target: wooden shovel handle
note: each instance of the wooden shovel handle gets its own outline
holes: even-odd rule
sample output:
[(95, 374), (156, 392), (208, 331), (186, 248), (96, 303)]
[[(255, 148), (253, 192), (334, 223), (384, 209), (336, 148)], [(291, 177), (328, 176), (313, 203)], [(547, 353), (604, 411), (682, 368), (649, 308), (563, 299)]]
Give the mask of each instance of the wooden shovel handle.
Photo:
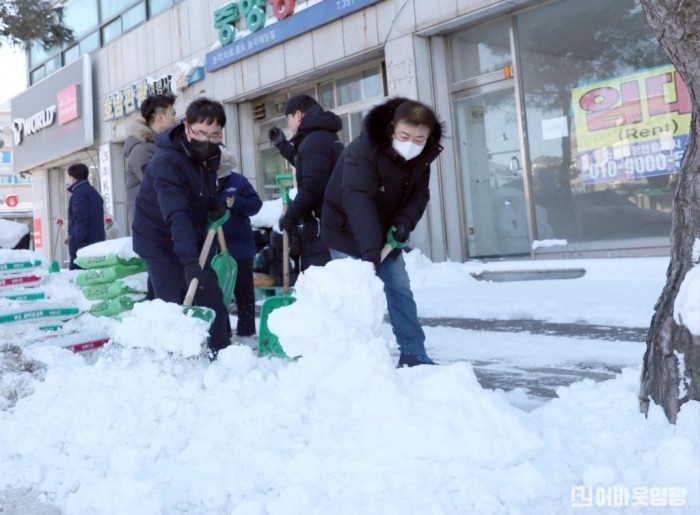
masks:
[(220, 252), (225, 252), (227, 251), (227, 247), (224, 234), (223, 229), (220, 225), (217, 228), (217, 233), (218, 241), (220, 249)]
[(390, 254), (394, 247), (389, 243), (386, 243), (383, 247), (380, 254), (380, 263), (384, 261), (389, 254)]
[(286, 294), (289, 290), (289, 257), (290, 253), (289, 248), (289, 236), (286, 230), (283, 230), (283, 290)]
[[(199, 257), (199, 264), (201, 269), (203, 270), (215, 236), (217, 231), (213, 229), (209, 229)], [(193, 278), (188, 288), (183, 304), (187, 306), (192, 306), (193, 302), (199, 282), (197, 278)]]

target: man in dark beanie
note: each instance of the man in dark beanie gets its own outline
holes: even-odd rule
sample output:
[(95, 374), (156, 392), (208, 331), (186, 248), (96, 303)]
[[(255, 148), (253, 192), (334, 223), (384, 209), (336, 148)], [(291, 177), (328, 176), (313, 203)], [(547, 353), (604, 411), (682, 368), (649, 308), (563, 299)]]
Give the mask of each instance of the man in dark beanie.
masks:
[(323, 266), (330, 260), (330, 252), (320, 238), (320, 222), (324, 191), (333, 168), (344, 147), (337, 134), (342, 128), (342, 120), (331, 111), (324, 111), (315, 99), (307, 95), (297, 95), (288, 100), (285, 107), (285, 112), (292, 137), (288, 142), (282, 129), (274, 127), (268, 133), (270, 141), (295, 168), (297, 192), (295, 198), (289, 202), (286, 214), (282, 216), (279, 222), (280, 229), (290, 233), (298, 229), (302, 246), (301, 253), (301, 271), (312, 265)]
[(89, 171), (87, 166), (82, 163), (77, 163), (68, 167), (68, 173), (70, 180), (70, 184), (67, 189), (71, 193), (68, 205), (68, 240), (70, 260), (69, 270), (81, 269), (75, 262), (78, 250), (88, 245), (105, 240), (104, 213), (104, 202), (102, 197), (88, 181)]

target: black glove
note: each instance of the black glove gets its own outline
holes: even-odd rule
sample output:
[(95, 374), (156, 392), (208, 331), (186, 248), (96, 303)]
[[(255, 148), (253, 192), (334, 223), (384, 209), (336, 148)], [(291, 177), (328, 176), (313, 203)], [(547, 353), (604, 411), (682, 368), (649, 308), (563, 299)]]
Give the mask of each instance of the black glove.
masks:
[(216, 199), (211, 199), (208, 207), (209, 211), (208, 216), (211, 221), (215, 221), (226, 215), (227, 207)]
[(279, 220), (279, 226), (280, 230), (287, 231), (287, 233), (291, 233), (292, 231), (296, 229), (297, 225), (296, 221), (284, 214)]
[(286, 136), (282, 130), (275, 126), (275, 127), (271, 128), (268, 133), (268, 137), (271, 143), (276, 147), (277, 147), (286, 141)]
[(392, 224), (395, 228), (392, 233), (393, 236), (396, 242), (403, 243), (407, 241), (410, 235), (410, 230), (402, 223), (396, 223)]
[(374, 265), (375, 271), (378, 270), (381, 263), (381, 254), (380, 250), (376, 249), (371, 249), (362, 253), (360, 260), (370, 262)]
[(198, 279), (199, 283), (198, 287), (202, 288), (201, 287), (202, 280), (203, 276), (203, 271), (199, 264), (197, 260), (193, 260), (184, 264), (184, 273), (186, 282), (188, 286), (194, 278)]

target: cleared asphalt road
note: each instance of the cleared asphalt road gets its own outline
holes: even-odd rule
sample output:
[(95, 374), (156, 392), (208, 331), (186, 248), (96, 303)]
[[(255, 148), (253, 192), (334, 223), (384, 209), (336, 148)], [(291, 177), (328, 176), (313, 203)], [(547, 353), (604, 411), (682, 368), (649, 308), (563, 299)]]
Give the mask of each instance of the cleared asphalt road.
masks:
[[(599, 381), (612, 379), (622, 371), (619, 367), (583, 362), (564, 367), (522, 367), (512, 363), (505, 366), (503, 362), (479, 361), (471, 361), (477, 379), (484, 388), (508, 391), (518, 388), (524, 389), (532, 396), (540, 399), (542, 403), (557, 396), (556, 389), (584, 379)], [(428, 327), (446, 327), (477, 331), (539, 334), (548, 336), (563, 337), (585, 340), (599, 340), (615, 342), (645, 342), (648, 328), (632, 328), (569, 323), (554, 323), (535, 320), (489, 320), (462, 318), (421, 318), (421, 323)]]

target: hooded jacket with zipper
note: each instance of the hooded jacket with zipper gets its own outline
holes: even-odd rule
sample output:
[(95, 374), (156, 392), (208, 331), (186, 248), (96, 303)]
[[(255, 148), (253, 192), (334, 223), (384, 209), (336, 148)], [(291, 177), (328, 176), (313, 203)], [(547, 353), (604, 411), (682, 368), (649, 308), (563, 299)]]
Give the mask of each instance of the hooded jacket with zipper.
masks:
[(144, 120), (140, 119), (135, 121), (132, 127), (131, 134), (126, 140), (124, 146), (124, 156), (126, 160), (125, 178), (126, 186), (126, 196), (128, 213), (130, 222), (133, 222), (134, 216), (134, 208), (139, 189), (143, 181), (146, 167), (159, 147), (155, 144), (156, 133), (150, 129)]
[(287, 216), (299, 223), (309, 220), (311, 216), (319, 217), (321, 212), (324, 191), (333, 168), (343, 150), (343, 145), (340, 141), (337, 134), (342, 128), (342, 120), (332, 112), (323, 110), (320, 105), (315, 105), (307, 110), (294, 137), (290, 141), (286, 141), (278, 146), (281, 153), (295, 168), (297, 192), (296, 197), (288, 203)]
[(217, 197), (221, 204), (226, 205), (226, 200), (229, 196), (234, 198), (234, 203), (229, 209), (231, 218), (222, 226), (228, 251), (236, 260), (254, 257), (257, 251), (253, 234), (250, 217), (259, 212), (263, 204), (256, 190), (244, 176), (231, 170), (221, 173), (218, 178)]
[(184, 125), (180, 123), (158, 135), (155, 139), (159, 149), (151, 160), (136, 200), (134, 219), (132, 226), (134, 251), (141, 257), (160, 257), (175, 254), (183, 265), (198, 259), (208, 226), (207, 217), (216, 195), (216, 174), (220, 161), (220, 151), (203, 162), (195, 159), (185, 133)]
[(429, 200), (430, 165), (442, 151), (441, 140), (442, 128), (439, 122), (433, 129), (421, 154), (407, 161), (393, 149), (393, 117), (398, 106), (409, 99), (396, 97), (372, 109), (366, 117), (362, 134), (348, 145), (335, 166), (324, 195), (321, 238), (329, 248), (357, 257), (380, 251), (386, 241), (386, 233), (393, 224), (402, 223), (412, 232), (421, 218)]
[(102, 197), (87, 179), (81, 179), (70, 185), (67, 189), (71, 194), (68, 205), (68, 222), (69, 254), (73, 260), (78, 250), (88, 245), (105, 240), (104, 211), (104, 202)]

